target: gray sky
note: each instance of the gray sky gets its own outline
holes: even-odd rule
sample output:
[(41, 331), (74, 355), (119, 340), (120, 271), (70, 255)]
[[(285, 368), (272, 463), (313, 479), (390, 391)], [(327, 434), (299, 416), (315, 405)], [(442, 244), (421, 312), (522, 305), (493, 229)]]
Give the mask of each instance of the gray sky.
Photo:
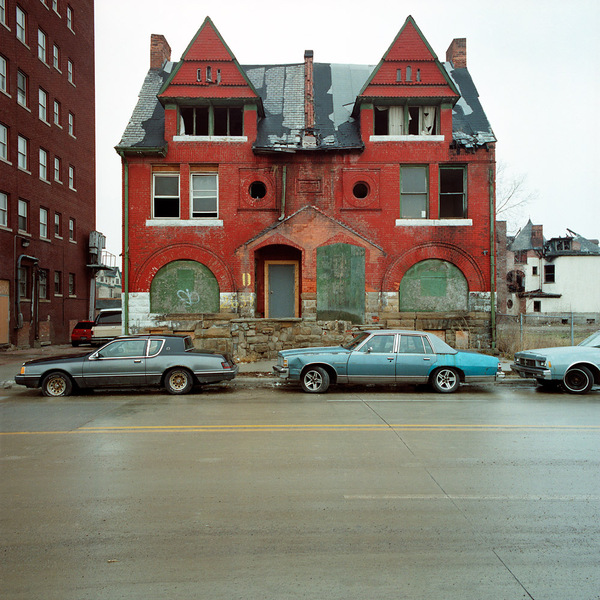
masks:
[(531, 218), (534, 223), (543, 224), (546, 238), (566, 234), (566, 227), (588, 238), (600, 238), (600, 203), (597, 189), (600, 152), (595, 138), (600, 84), (600, 2), (596, 0), (504, 0), (500, 2), (485, 0), (380, 1), (371, 3), (360, 0), (258, 0), (227, 0), (216, 4), (194, 0), (96, 0), (97, 229), (107, 235), (107, 250), (118, 255), (121, 251), (121, 164), (115, 149), (137, 101), (138, 94), (149, 65), (150, 34), (164, 34), (172, 49), (172, 60), (178, 60), (207, 15), (211, 18), (240, 64), (302, 63), (305, 49), (314, 49), (315, 62), (377, 64), (410, 14), (441, 61), (453, 38), (467, 37), (467, 62), (485, 111), (497, 138), (497, 158), (510, 176), (525, 176), (525, 191), (538, 196), (508, 225), (511, 232)]

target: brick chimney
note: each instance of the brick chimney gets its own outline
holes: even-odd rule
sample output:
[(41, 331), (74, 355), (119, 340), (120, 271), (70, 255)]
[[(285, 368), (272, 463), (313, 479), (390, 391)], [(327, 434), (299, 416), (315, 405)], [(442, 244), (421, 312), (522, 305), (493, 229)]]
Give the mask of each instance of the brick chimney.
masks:
[(467, 59), (466, 38), (457, 38), (453, 40), (446, 53), (446, 61), (451, 62), (454, 68), (467, 68)]
[(532, 225), (531, 242), (533, 248), (542, 248), (544, 244), (543, 231), (543, 225)]
[(151, 34), (150, 61), (150, 68), (153, 70), (157, 70), (161, 69), (166, 61), (170, 61), (171, 53), (171, 49), (166, 39), (163, 35), (155, 34)]
[(313, 129), (315, 124), (313, 74), (313, 50), (306, 50), (304, 55), (305, 77), (305, 95), (304, 99), (305, 105), (305, 129)]

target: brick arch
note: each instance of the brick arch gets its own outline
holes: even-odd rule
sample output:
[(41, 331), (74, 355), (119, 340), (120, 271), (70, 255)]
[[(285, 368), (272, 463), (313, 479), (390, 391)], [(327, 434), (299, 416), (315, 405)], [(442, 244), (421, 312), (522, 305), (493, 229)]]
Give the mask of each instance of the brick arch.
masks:
[(149, 292), (152, 280), (160, 268), (171, 262), (181, 260), (192, 260), (203, 264), (211, 270), (217, 280), (221, 292), (235, 292), (236, 290), (234, 278), (230, 268), (213, 252), (192, 244), (183, 243), (171, 245), (167, 248), (158, 250), (148, 257), (134, 273), (132, 277), (131, 292)]
[(382, 283), (382, 291), (398, 291), (402, 278), (411, 267), (424, 260), (433, 259), (443, 260), (451, 263), (461, 270), (467, 281), (470, 291), (485, 291), (485, 277), (479, 266), (469, 254), (460, 248), (451, 244), (434, 242), (418, 245), (406, 251), (392, 262), (385, 272)]

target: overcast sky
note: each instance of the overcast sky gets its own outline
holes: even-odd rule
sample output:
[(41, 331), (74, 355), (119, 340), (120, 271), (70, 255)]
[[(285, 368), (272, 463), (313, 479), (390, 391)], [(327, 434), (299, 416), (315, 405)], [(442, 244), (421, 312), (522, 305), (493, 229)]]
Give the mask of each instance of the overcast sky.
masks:
[(163, 33), (172, 48), (171, 60), (178, 60), (207, 15), (211, 19), (241, 64), (302, 63), (305, 49), (313, 49), (315, 62), (377, 64), (410, 14), (441, 62), (453, 38), (467, 38), (467, 65), (497, 139), (497, 159), (510, 177), (524, 176), (524, 193), (536, 196), (508, 227), (513, 232), (529, 220), (543, 225), (546, 238), (565, 235), (568, 228), (588, 238), (600, 238), (600, 204), (597, 186), (599, 181), (598, 104), (600, 85), (600, 2), (596, 0), (502, 0), (427, 0), (366, 2), (362, 0), (229, 0), (215, 3), (192, 0), (97, 0), (95, 5), (97, 169), (97, 228), (107, 236), (107, 251), (121, 253), (121, 160), (114, 150), (131, 115), (149, 64), (150, 35)]

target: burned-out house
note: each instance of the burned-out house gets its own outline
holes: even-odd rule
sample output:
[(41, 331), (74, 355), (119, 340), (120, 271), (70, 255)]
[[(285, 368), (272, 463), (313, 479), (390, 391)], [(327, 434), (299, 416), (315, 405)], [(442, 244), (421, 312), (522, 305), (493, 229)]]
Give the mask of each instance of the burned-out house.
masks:
[(238, 355), (272, 355), (277, 349), (299, 343), (314, 344), (345, 335), (352, 326), (414, 327), (433, 330), (455, 343), (457, 329), (464, 343), (492, 344), (493, 332), (495, 250), (494, 233), (495, 138), (467, 67), (466, 39), (454, 39), (441, 62), (412, 18), (408, 17), (377, 65), (317, 63), (309, 50), (298, 64), (241, 65), (210, 19), (206, 19), (177, 63), (171, 61), (169, 44), (162, 35), (151, 36), (151, 64), (129, 123), (117, 148), (123, 163), (124, 254), (124, 313), (129, 331), (165, 329), (190, 331), (217, 346), (229, 345)]

